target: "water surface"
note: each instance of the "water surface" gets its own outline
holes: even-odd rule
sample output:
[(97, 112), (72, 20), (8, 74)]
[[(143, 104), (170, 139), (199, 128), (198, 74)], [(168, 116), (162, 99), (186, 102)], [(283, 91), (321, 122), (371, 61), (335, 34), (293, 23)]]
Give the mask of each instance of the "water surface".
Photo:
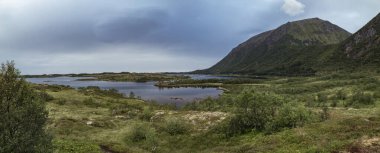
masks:
[(196, 80), (200, 80), (215, 79), (232, 79), (236, 77), (231, 76), (222, 76), (212, 75), (196, 74), (185, 74), (183, 75), (188, 76), (192, 79)]
[(159, 88), (154, 86), (155, 82), (147, 82), (143, 83), (133, 82), (124, 82), (102, 81), (78, 81), (78, 79), (85, 79), (90, 77), (53, 77), (51, 78), (27, 78), (26, 80), (30, 82), (38, 84), (61, 85), (67, 85), (75, 88), (93, 86), (97, 86), (103, 89), (117, 89), (121, 93), (127, 96), (131, 92), (145, 100), (152, 100), (162, 104), (167, 103), (175, 103), (179, 106), (197, 99), (201, 99), (209, 97), (217, 98), (222, 91), (215, 88), (195, 88), (191, 87), (171, 88)]

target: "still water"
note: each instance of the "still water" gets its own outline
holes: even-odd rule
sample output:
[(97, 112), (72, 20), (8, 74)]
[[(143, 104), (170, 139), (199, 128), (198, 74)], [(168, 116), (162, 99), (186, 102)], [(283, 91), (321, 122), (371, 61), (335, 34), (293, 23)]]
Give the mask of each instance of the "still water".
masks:
[[(190, 87), (172, 88), (159, 88), (154, 86), (155, 82), (147, 82), (143, 83), (133, 82), (124, 82), (102, 81), (78, 81), (78, 79), (84, 79), (87, 77), (55, 77), (53, 78), (27, 78), (26, 80), (32, 83), (41, 84), (46, 84), (67, 85), (75, 88), (93, 86), (97, 86), (103, 89), (117, 89), (121, 93), (127, 96), (131, 92), (145, 100), (152, 100), (162, 104), (167, 103), (176, 103), (177, 106), (181, 106), (188, 102), (195, 100), (210, 97), (217, 98), (222, 91), (216, 88), (194, 88)], [(200, 79), (200, 77), (209, 78), (205, 76), (190, 76), (193, 77), (198, 77), (194, 79)]]

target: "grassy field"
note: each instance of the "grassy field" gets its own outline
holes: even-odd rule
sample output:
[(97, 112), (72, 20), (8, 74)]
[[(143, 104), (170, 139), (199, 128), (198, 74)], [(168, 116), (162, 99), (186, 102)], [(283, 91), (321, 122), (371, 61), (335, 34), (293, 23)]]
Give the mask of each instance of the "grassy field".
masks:
[[(220, 87), (229, 90), (218, 99), (206, 99), (200, 102), (189, 104), (183, 108), (179, 109), (147, 103), (141, 100), (125, 98), (111, 91), (107, 92), (89, 88), (78, 90), (65, 87), (49, 86), (38, 86), (37, 89), (45, 91), (48, 102), (49, 118), (48, 130), (53, 135), (55, 152), (179, 152), (219, 152), (290, 152), (375, 152), (380, 149), (380, 76), (375, 74), (353, 74), (347, 75), (332, 74), (323, 76), (307, 77), (272, 77), (244, 83), (221, 83)], [(224, 130), (227, 125), (231, 125), (231, 118), (240, 111), (237, 105), (239, 97), (244, 96), (244, 92), (252, 93), (256, 95), (265, 94), (264, 98), (279, 97), (273, 100), (279, 100), (285, 103), (291, 102), (292, 106), (299, 107), (310, 112), (318, 119), (303, 124), (280, 128), (270, 132), (263, 130), (252, 129), (227, 137)], [(288, 105), (280, 105), (280, 109)]]

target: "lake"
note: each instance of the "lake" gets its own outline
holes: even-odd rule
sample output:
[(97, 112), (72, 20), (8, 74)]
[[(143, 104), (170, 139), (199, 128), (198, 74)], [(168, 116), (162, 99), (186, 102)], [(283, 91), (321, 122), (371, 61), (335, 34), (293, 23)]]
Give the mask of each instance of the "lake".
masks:
[[(170, 88), (159, 88), (154, 86), (155, 82), (146, 82), (142, 83), (136, 82), (124, 82), (102, 81), (78, 81), (78, 79), (85, 79), (90, 77), (55, 77), (51, 78), (27, 78), (26, 80), (29, 82), (38, 84), (61, 85), (66, 85), (75, 88), (93, 86), (97, 86), (103, 89), (117, 89), (121, 93), (127, 96), (132, 91), (136, 96), (140, 96), (144, 100), (151, 100), (155, 101), (160, 104), (171, 103), (176, 103), (177, 106), (182, 106), (186, 103), (194, 100), (207, 98), (208, 96), (215, 98), (219, 96), (223, 91), (216, 88), (196, 88), (192, 87)], [(204, 75), (193, 75), (192, 78), (197, 76), (197, 79), (204, 78), (209, 78)]]

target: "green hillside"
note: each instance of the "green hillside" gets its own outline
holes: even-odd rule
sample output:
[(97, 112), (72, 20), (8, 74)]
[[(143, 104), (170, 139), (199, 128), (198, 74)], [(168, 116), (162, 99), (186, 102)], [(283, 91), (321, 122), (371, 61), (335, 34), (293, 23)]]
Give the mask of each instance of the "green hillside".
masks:
[(327, 21), (315, 18), (292, 22), (289, 22), (276, 29), (262, 33), (249, 39), (235, 48), (221, 61), (209, 69), (197, 72), (206, 73), (239, 73), (262, 74), (274, 74), (278, 75), (285, 74), (312, 74), (316, 71), (311, 66), (325, 61), (329, 58), (333, 50), (337, 47), (336, 45), (350, 36), (350, 33), (339, 27)]

